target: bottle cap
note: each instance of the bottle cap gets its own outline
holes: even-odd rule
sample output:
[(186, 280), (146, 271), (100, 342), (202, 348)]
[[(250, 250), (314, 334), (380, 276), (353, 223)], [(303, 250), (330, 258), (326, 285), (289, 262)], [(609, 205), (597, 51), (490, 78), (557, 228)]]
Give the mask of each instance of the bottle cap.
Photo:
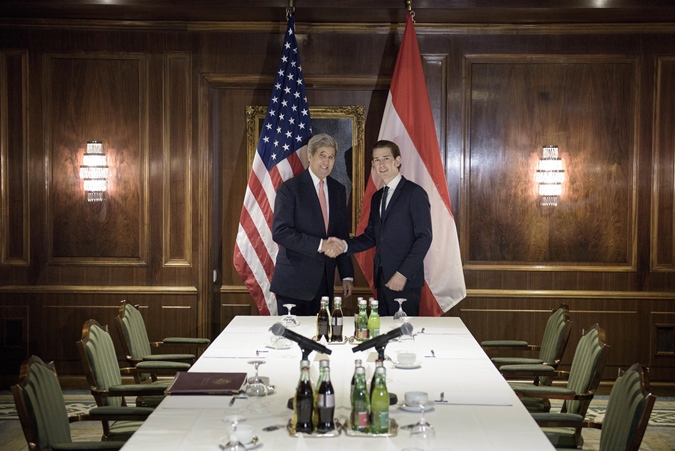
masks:
[(357, 374), (361, 374), (365, 375), (365, 368), (363, 366), (360, 366), (356, 367), (355, 371)]
[(365, 300), (363, 299), (359, 299), (358, 302), (359, 305), (367, 305)]
[(375, 373), (378, 374), (385, 374), (386, 372), (385, 367), (383, 366), (377, 366), (375, 370)]
[(379, 303), (378, 300), (371, 300), (370, 303), (371, 306), (378, 306)]
[(355, 364), (357, 367), (362, 365), (362, 360), (360, 359), (355, 359)]
[(305, 367), (309, 368), (310, 364), (309, 360), (308, 360), (304, 359), (306, 360), (301, 360), (301, 365), (299, 365), (303, 368)]
[(321, 360), (320, 361), (320, 367), (329, 367), (330, 363), (331, 362), (327, 359), (323, 359)]

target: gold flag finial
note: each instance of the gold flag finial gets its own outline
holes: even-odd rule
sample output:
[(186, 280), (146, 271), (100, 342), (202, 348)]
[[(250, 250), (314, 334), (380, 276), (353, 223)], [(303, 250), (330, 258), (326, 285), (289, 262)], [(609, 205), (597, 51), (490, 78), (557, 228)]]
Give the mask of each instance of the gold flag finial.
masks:
[(295, 9), (294, 4), (294, 0), (288, 0), (288, 6), (286, 9), (286, 19), (288, 20), (291, 14), (294, 13)]
[(408, 12), (412, 11), (412, 0), (406, 0), (406, 6)]

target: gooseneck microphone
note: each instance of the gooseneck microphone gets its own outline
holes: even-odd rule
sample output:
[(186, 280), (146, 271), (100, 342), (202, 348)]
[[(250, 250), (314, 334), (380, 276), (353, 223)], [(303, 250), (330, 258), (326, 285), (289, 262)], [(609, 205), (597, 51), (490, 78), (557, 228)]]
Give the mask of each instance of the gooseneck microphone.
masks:
[(371, 339), (361, 343), (353, 348), (352, 349), (353, 353), (366, 350), (373, 347), (383, 347), (390, 341), (403, 335), (408, 335), (412, 333), (413, 327), (411, 323), (404, 323), (403, 325), (390, 331), (386, 334), (380, 335)]
[(275, 336), (282, 336), (297, 343), (303, 351), (303, 358), (311, 351), (314, 351), (331, 355), (332, 351), (322, 344), (311, 339), (305, 337), (290, 330), (285, 327), (280, 323), (276, 323), (269, 329)]

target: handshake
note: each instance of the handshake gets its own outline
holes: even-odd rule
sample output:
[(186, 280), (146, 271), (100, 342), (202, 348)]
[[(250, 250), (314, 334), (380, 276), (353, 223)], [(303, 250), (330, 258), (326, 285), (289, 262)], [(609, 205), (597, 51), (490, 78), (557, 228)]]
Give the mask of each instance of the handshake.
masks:
[(345, 252), (347, 248), (346, 242), (336, 237), (332, 237), (323, 240), (320, 252), (331, 258), (335, 258)]

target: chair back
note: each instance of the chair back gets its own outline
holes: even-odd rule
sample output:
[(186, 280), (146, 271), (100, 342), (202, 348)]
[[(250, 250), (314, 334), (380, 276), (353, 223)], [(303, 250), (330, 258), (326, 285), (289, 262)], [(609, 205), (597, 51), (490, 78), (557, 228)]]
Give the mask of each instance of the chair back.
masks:
[(650, 388), (647, 370), (641, 364), (634, 364), (621, 376), (617, 379), (611, 391), (602, 426), (599, 451), (637, 451), (643, 438), (656, 398), (649, 392)]
[(68, 417), (63, 395), (53, 363), (46, 363), (36, 356), (32, 356), (22, 363), (19, 383), (11, 387), (17, 411), (26, 440), (31, 450), (50, 448), (54, 444), (72, 442)]
[[(605, 333), (596, 322), (581, 338), (577, 346), (570, 370), (567, 384), (567, 388), (573, 390), (577, 395), (588, 394), (593, 395), (598, 387), (600, 383), (604, 369), (609, 346), (604, 343), (605, 337)], [(591, 398), (582, 400), (566, 400), (562, 411), (579, 414), (584, 417), (591, 401)]]
[(77, 344), (86, 377), (98, 406), (124, 406), (124, 397), (101, 396), (97, 391), (106, 391), (112, 386), (121, 385), (122, 381), (120, 369), (113, 341), (106, 328), (102, 327), (96, 320), (91, 319), (84, 322), (81, 340)]
[(137, 308), (123, 300), (120, 306), (118, 316), (114, 319), (121, 336), (123, 344), (126, 345), (125, 350), (128, 359), (138, 362), (152, 353), (150, 342), (143, 317)]
[[(561, 304), (552, 314), (548, 319), (540, 347), (539, 358), (546, 364), (557, 368), (561, 360), (570, 337), (572, 323), (569, 317), (569, 307), (565, 304)], [(549, 385), (549, 378), (540, 375), (540, 381), (541, 385)]]

